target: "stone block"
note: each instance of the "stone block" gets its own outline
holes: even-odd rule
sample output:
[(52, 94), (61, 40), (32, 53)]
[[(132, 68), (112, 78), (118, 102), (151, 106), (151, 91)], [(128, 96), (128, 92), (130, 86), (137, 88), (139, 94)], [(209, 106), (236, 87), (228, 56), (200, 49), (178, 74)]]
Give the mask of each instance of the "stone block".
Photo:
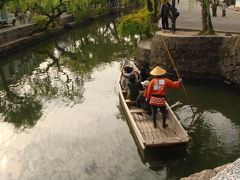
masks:
[(188, 177), (182, 178), (180, 179), (183, 180), (208, 180), (216, 175), (216, 171), (215, 171), (211, 169), (206, 169), (208, 170), (205, 170), (199, 173), (196, 173)]

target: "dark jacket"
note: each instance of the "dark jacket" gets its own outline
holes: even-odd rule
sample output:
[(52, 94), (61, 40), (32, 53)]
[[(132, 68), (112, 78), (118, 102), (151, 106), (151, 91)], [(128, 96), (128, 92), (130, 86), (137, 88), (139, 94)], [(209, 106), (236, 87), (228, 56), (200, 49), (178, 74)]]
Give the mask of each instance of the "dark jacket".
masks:
[(161, 14), (160, 14), (162, 18), (166, 18), (171, 17), (170, 10), (171, 10), (171, 6), (170, 3), (165, 3), (164, 5), (163, 3), (161, 10)]
[(138, 82), (132, 82), (134, 83), (128, 82), (127, 87), (128, 85), (128, 91), (127, 96), (130, 100), (135, 101), (136, 101), (137, 98), (139, 94), (139, 90), (140, 90), (142, 86), (140, 82), (136, 81)]

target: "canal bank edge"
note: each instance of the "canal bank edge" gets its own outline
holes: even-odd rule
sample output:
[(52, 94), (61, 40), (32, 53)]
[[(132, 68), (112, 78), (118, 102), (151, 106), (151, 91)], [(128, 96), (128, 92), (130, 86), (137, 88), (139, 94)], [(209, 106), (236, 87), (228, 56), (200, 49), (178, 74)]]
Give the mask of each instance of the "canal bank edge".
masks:
[(210, 35), (212, 36), (199, 35), (195, 32), (180, 31), (175, 34), (162, 32), (157, 32), (151, 40), (141, 40), (138, 45), (138, 47), (135, 52), (135, 57), (134, 57), (137, 62), (147, 61), (153, 66), (157, 64), (167, 69), (168, 72), (174, 73), (174, 70), (168, 55), (164, 46), (163, 41), (164, 40), (171, 54), (182, 77), (190, 79), (205, 80), (212, 81), (223, 82), (234, 87), (235, 88), (240, 89), (240, 36), (235, 35), (229, 36), (224, 35), (226, 34)]
[(68, 14), (60, 17), (59, 24), (61, 25), (50, 32), (41, 32), (28, 37), (28, 33), (29, 35), (35, 27), (35, 25), (31, 24), (4, 32), (0, 33), (0, 41), (3, 41), (7, 43), (0, 44), (0, 61), (2, 57), (3, 57), (20, 50), (43, 41), (49, 39), (62, 33), (69, 29), (79, 28), (81, 25), (88, 24), (95, 20), (105, 17), (109, 16), (133, 9), (135, 7), (132, 3), (127, 6), (118, 8), (114, 8), (112, 9), (107, 13), (88, 18), (78, 22), (76, 22), (74, 17), (72, 14)]
[(239, 179), (240, 177), (240, 158), (235, 161), (236, 162), (226, 164), (213, 169), (210, 169), (204, 170), (198, 173), (193, 174), (188, 177), (181, 178), (181, 180), (207, 180), (212, 179), (210, 180), (227, 179)]
[(64, 32), (64, 25), (68, 23), (73, 21), (74, 19), (72, 15), (66, 15), (60, 18), (60, 26), (56, 28), (49, 32), (42, 32), (31, 35), (33, 36), (28, 36), (29, 33), (33, 31), (35, 25), (34, 24), (30, 24), (23, 27), (15, 28), (2, 33), (0, 33), (0, 39), (7, 43), (0, 45), (0, 58), (1, 58), (8, 55), (35, 44), (36, 44), (45, 40), (51, 38)]

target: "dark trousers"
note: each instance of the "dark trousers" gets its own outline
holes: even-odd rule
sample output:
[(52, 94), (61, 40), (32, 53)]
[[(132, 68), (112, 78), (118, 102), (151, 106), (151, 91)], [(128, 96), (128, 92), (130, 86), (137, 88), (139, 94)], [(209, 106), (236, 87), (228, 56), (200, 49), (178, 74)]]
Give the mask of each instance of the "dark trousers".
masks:
[(212, 8), (212, 13), (213, 17), (216, 17), (217, 15), (217, 9), (216, 8)]
[(165, 29), (169, 29), (168, 17), (164, 17), (163, 15), (162, 20), (162, 27), (165, 31)]
[(156, 116), (158, 108), (159, 108), (162, 115), (163, 122), (164, 126), (166, 124), (167, 114), (166, 106), (162, 106), (158, 107), (159, 106), (153, 106), (152, 104), (151, 108), (152, 112), (152, 117), (154, 125), (155, 127), (156, 125)]
[(222, 10), (222, 16), (225, 17), (226, 15), (226, 10)]

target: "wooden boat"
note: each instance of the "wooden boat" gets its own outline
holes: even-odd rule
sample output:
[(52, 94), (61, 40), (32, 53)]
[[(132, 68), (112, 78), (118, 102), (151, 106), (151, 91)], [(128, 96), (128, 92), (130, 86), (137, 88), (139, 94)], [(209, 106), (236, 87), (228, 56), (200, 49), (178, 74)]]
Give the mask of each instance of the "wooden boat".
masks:
[(168, 117), (167, 121), (168, 127), (164, 129), (162, 126), (161, 114), (158, 111), (157, 120), (157, 128), (154, 128), (152, 120), (150, 115), (144, 110), (137, 107), (135, 101), (131, 101), (128, 99), (126, 97), (127, 92), (122, 89), (119, 81), (119, 91), (120, 101), (124, 110), (127, 119), (131, 130), (137, 143), (143, 150), (152, 148), (156, 148), (165, 146), (171, 146), (179, 144), (186, 144), (190, 139), (187, 133), (182, 126), (174, 113), (167, 102), (166, 107), (168, 111)]

